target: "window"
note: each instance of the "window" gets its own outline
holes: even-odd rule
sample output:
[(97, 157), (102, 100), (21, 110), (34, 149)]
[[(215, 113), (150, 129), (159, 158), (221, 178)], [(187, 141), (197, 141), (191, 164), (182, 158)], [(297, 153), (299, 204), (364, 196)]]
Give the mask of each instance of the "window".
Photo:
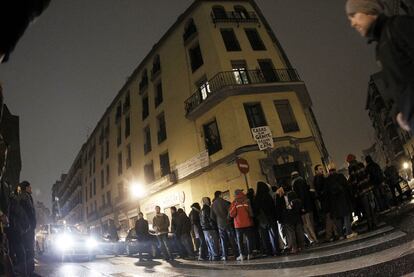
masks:
[(94, 174), (96, 171), (96, 158), (94, 154), (92, 161), (92, 170)]
[(96, 180), (94, 177), (93, 182), (93, 194), (95, 197), (96, 193)]
[(119, 182), (121, 183), (118, 183), (118, 191), (119, 199), (124, 199), (125, 194), (124, 193), (124, 186), (123, 182)]
[(92, 192), (93, 194), (92, 186), (92, 182), (90, 182), (89, 185), (89, 198), (92, 198)]
[(157, 135), (158, 139), (158, 144), (159, 144), (166, 140), (167, 136), (166, 130), (166, 126), (164, 113), (163, 113), (157, 117), (158, 125), (158, 131)]
[(184, 30), (183, 39), (185, 43), (188, 39), (192, 37), (192, 35), (197, 33), (197, 28), (195, 24), (193, 19), (190, 19), (187, 23)]
[(117, 134), (117, 146), (120, 146), (122, 142), (122, 132), (121, 125), (118, 125)]
[(152, 149), (151, 142), (151, 137), (150, 130), (149, 126), (144, 129), (144, 154), (145, 154), (149, 153)]
[(104, 175), (104, 171), (102, 168), (101, 173), (100, 179), (101, 177), (100, 181), (101, 179), (101, 188), (104, 188), (105, 182)]
[(107, 139), (106, 143), (105, 156), (106, 159), (110, 158), (109, 157), (109, 142)]
[(121, 103), (118, 103), (116, 111), (115, 120), (116, 123), (118, 123), (122, 115), (122, 107)]
[(231, 64), (232, 62), (233, 73), (237, 84), (249, 84), (249, 81), (247, 67), (246, 62), (243, 60), (239, 60), (241, 61), (232, 61)]
[(161, 70), (160, 58), (158, 54), (157, 56), (155, 56), (153, 63), (153, 67), (151, 72), (152, 74), (152, 78), (158, 74)]
[(163, 98), (162, 83), (160, 82), (156, 85), (155, 90), (155, 107), (157, 107), (163, 102)]
[(130, 168), (132, 164), (131, 149), (131, 145), (129, 145), (131, 144), (127, 145), (127, 155), (126, 164), (126, 168)]
[(149, 113), (149, 101), (148, 96), (144, 96), (142, 99), (142, 119), (144, 120), (148, 117)]
[(201, 96), (202, 100), (204, 100), (208, 97), (211, 92), (210, 86), (208, 81), (207, 81), (206, 77), (203, 77), (202, 79), (198, 81), (196, 85), (199, 89), (199, 92)]
[(233, 29), (221, 29), (221, 34), (227, 51), (241, 51), (240, 45), (237, 39)]
[(202, 66), (204, 62), (203, 61), (201, 50), (199, 44), (196, 44), (196, 45), (189, 49), (189, 55), (191, 63), (191, 67), (193, 72), (197, 70), (198, 68)]
[(145, 179), (148, 184), (153, 182), (155, 179), (155, 177), (153, 164), (151, 161), (151, 163), (144, 166), (144, 171)]
[(125, 119), (125, 138), (128, 138), (130, 135), (130, 116), (127, 116)]
[(107, 204), (110, 205), (111, 205), (111, 191), (108, 191), (107, 194)]
[(170, 167), (169, 156), (168, 151), (167, 153), (161, 154), (160, 157), (160, 163), (161, 173), (161, 177), (163, 177), (169, 174), (170, 172)]
[(244, 19), (248, 19), (250, 18), (249, 14), (246, 9), (242, 6), (235, 6), (234, 8), (236, 15), (240, 18)]
[(245, 29), (245, 32), (250, 43), (252, 47), (252, 49), (257, 51), (266, 50), (266, 48), (257, 30), (255, 29)]
[(124, 113), (128, 111), (130, 107), (130, 92), (128, 91), (127, 95), (126, 95), (123, 107)]
[(274, 103), (282, 125), (282, 127), (285, 133), (294, 132), (295, 132), (299, 131), (299, 127), (290, 104), (288, 100), (276, 100)]
[(144, 70), (142, 74), (141, 81), (139, 85), (140, 91), (142, 93), (144, 89), (148, 86), (148, 75), (147, 70)]
[(216, 120), (213, 121), (207, 124), (203, 125), (204, 135), (204, 136), (206, 147), (209, 153), (209, 155), (212, 155), (217, 152), (221, 150), (222, 148), (219, 131), (218, 128)]
[(214, 18), (219, 19), (223, 19), (227, 18), (226, 12), (223, 6), (214, 6), (212, 9), (213, 14)]
[(97, 202), (95, 199), (94, 204), (94, 210), (96, 213), (97, 209)]
[(103, 164), (104, 158), (104, 148), (103, 144), (101, 144), (100, 151), (100, 164)]
[(105, 194), (104, 194), (100, 197), (102, 197), (102, 207), (105, 207)]
[(110, 180), (110, 174), (109, 165), (106, 165), (106, 184), (109, 184)]
[(279, 79), (274, 68), (274, 66), (271, 60), (259, 60), (258, 62), (261, 70), (262, 76), (263, 74), (264, 81), (269, 82), (277, 82)]
[(254, 128), (258, 127), (265, 126), (267, 125), (265, 117), (260, 103), (247, 103), (243, 105), (245, 106), (244, 107), (249, 124), (250, 128)]
[(118, 154), (118, 176), (121, 175), (123, 170), (122, 165), (122, 152), (121, 152), (119, 153)]
[(89, 188), (85, 187), (85, 202), (87, 202), (88, 198), (88, 189)]

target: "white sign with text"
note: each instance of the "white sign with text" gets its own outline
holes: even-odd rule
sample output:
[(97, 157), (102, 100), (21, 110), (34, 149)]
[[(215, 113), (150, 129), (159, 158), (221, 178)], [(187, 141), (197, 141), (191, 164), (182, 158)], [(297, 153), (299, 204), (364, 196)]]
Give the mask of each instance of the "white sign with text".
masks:
[(260, 150), (265, 150), (269, 148), (273, 149), (274, 145), (273, 140), (273, 136), (269, 126), (262, 126), (260, 127), (252, 128), (251, 131), (254, 138), (258, 145)]

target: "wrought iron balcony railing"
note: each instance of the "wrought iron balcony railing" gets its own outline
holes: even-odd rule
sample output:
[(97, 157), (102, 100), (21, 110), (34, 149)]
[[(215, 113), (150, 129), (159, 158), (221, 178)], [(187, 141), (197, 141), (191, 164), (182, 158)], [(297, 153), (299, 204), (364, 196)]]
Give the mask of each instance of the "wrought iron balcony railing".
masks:
[(255, 12), (242, 12), (244, 13), (238, 12), (224, 12), (216, 13), (212, 12), (211, 15), (214, 24), (219, 23), (256, 23), (260, 22)]
[(186, 115), (190, 114), (193, 111), (205, 101), (219, 91), (226, 87), (233, 87), (265, 83), (276, 83), (297, 82), (301, 81), (300, 77), (295, 69), (289, 68), (291, 69), (274, 69), (265, 71), (259, 70), (238, 70), (221, 72), (217, 74), (202, 86), (191, 96), (185, 101), (185, 105)]

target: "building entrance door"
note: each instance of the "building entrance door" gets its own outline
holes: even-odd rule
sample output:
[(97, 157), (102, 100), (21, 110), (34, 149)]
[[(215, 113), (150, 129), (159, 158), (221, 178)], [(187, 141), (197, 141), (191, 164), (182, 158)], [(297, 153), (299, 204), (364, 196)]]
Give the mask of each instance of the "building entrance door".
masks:
[(274, 165), (273, 168), (276, 180), (278, 185), (281, 185), (287, 182), (290, 184), (291, 177), (291, 173), (295, 171), (299, 172), (300, 176), (304, 177), (305, 175), (305, 169), (303, 163), (299, 161), (295, 161), (297, 162), (292, 162), (278, 165)]

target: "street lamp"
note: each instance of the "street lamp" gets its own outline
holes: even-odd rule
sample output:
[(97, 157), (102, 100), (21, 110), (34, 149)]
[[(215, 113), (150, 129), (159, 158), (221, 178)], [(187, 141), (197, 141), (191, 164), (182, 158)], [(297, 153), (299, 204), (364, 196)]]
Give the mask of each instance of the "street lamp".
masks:
[(140, 198), (144, 197), (146, 194), (146, 190), (143, 184), (139, 182), (132, 182), (130, 186), (130, 190), (132, 194), (133, 198), (139, 199)]
[(408, 162), (404, 162), (403, 165), (403, 169), (407, 170), (409, 167), (409, 166)]

